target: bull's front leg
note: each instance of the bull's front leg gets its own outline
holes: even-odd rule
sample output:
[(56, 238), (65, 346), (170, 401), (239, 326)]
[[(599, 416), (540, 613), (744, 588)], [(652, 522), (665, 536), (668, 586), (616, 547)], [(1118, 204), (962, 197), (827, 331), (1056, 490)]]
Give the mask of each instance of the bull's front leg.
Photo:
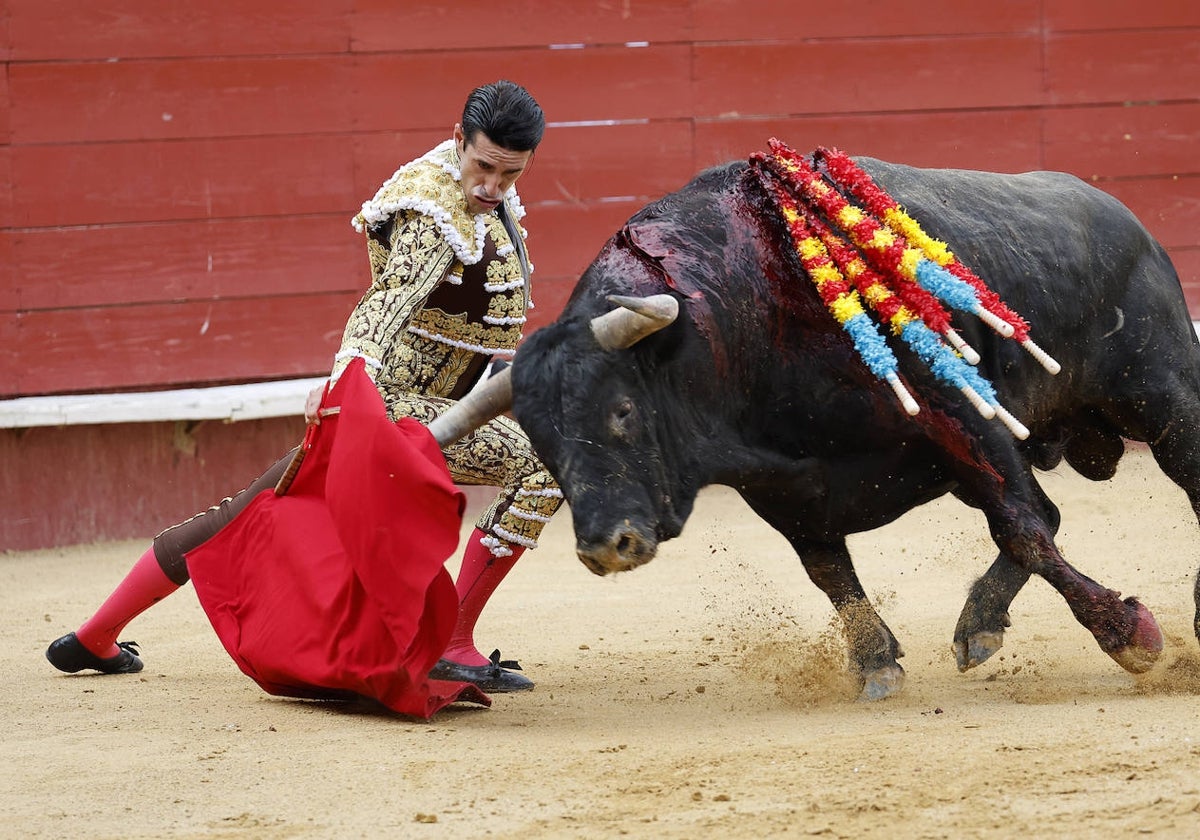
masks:
[(897, 660), (904, 655), (897, 640), (871, 604), (858, 578), (844, 540), (834, 543), (815, 542), (786, 535), (800, 558), (810, 578), (829, 598), (841, 622), (851, 670), (858, 680), (861, 690), (859, 697), (864, 700), (879, 700), (899, 692), (904, 683), (904, 671)]
[(956, 626), (953, 639), (953, 648), (958, 669), (964, 671), (983, 663), (1003, 646), (1005, 628), (1011, 626), (1009, 611), (1012, 602), (1031, 574), (1001, 554), (988, 569), (971, 587)]
[[(1013, 600), (1029, 579), (1030, 572), (1001, 553), (984, 574), (972, 585), (956, 626), (953, 639), (953, 648), (958, 669), (964, 671), (981, 664), (997, 652), (1003, 645), (1005, 629), (1011, 625), (1009, 611)], [(1034, 478), (1029, 485), (1035, 499), (1040, 505), (1052, 537), (1057, 534), (1062, 518), (1057, 506), (1046, 495), (1038, 482)], [(960, 497), (965, 503), (970, 504), (970, 499)]]
[[(857, 457), (842, 458), (833, 463), (807, 459), (768, 474), (760, 469), (756, 483), (739, 485), (740, 493), (754, 511), (788, 540), (816, 585), (827, 595), (840, 618), (851, 667), (861, 686), (860, 699), (877, 700), (896, 694), (902, 687), (905, 673), (897, 661), (903, 655), (899, 643), (870, 603), (856, 574), (844, 537), (845, 533), (880, 526), (912, 507), (914, 497), (930, 500), (945, 492), (949, 484), (940, 465), (931, 459), (911, 456), (908, 448), (902, 447), (883, 456), (874, 452)], [(869, 499), (869, 504), (857, 504), (852, 500)]]
[(871, 604), (858, 578), (845, 542), (830, 544), (799, 540), (791, 540), (810, 578), (829, 598), (841, 621), (851, 667), (861, 686), (860, 699), (879, 700), (899, 692), (904, 683), (904, 671), (897, 660), (904, 655), (898, 641)]
[(1061, 555), (1047, 534), (1041, 533), (1019, 541), (1024, 544), (1014, 552), (1015, 559), (1026, 561), (1026, 566), (1047, 580), (1065, 599), (1078, 621), (1093, 634), (1102, 650), (1130, 673), (1142, 673), (1150, 669), (1163, 650), (1162, 634), (1151, 612), (1134, 597), (1121, 599), (1120, 593), (1106, 588), (1074, 569)]
[(1063, 558), (1053, 540), (1054, 529), (1036, 505), (1027, 502), (1037, 495), (1031, 492), (1032, 477), (1017, 470), (1010, 472), (1005, 481), (996, 481), (996, 475), (981, 470), (963, 477), (962, 488), (975, 499), (985, 514), (994, 540), (1004, 555), (1027, 572), (1038, 574), (1062, 595), (1078, 621), (1093, 634), (1102, 650), (1129, 672), (1142, 673), (1151, 667), (1162, 651), (1163, 643), (1161, 632), (1151, 612), (1135, 598), (1121, 599), (1120, 594), (1099, 584), (1074, 568)]

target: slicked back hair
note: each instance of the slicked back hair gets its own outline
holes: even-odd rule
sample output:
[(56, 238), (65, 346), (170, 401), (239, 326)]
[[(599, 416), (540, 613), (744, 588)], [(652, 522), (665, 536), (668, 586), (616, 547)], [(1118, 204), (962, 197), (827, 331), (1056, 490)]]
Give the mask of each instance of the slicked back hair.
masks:
[(470, 94), (464, 106), (461, 123), (466, 142), (471, 143), (480, 131), (493, 143), (507, 150), (520, 152), (535, 150), (542, 138), (545, 126), (545, 119), (542, 109), (525, 88), (511, 81), (502, 80), (477, 88)]

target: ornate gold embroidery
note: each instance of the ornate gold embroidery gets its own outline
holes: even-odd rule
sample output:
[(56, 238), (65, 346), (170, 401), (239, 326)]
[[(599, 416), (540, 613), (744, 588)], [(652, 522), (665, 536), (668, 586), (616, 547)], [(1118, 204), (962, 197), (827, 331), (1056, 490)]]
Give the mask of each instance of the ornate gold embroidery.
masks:
[[(338, 375), (353, 355), (363, 355), (377, 364), (368, 366), (368, 371), (374, 373), (377, 382), (386, 381), (410, 386), (412, 377), (405, 372), (414, 363), (415, 355), (404, 339), (409, 315), (416, 310), (446, 273), (455, 259), (453, 252), (439, 235), (432, 219), (418, 214), (406, 214), (392, 225), (389, 239), (390, 249), (385, 263), (347, 321), (338, 361), (334, 365), (334, 376)], [(370, 243), (377, 243), (374, 234), (369, 234), (368, 252), (374, 254)]]
[[(426, 424), (452, 403), (446, 397), (480, 354), (510, 356), (521, 338), (527, 299), (521, 259), (524, 244), (511, 242), (503, 221), (494, 214), (469, 215), (456, 176), (457, 158), (451, 143), (400, 169), (365, 206), (354, 222), (365, 231), (373, 281), (349, 318), (333, 374), (337, 375), (354, 355), (366, 356), (378, 365), (368, 367), (393, 417), (412, 416)], [(518, 425), (507, 417), (498, 417), (444, 451), (455, 483), (491, 485), (505, 488), (478, 521), (478, 527), (507, 545), (532, 545), (562, 498)], [(442, 290), (426, 308), (431, 294), (451, 276), (460, 281), (465, 299)], [(519, 203), (514, 196), (509, 206), (510, 219), (520, 218)], [(460, 303), (467, 312), (446, 312), (439, 306), (457, 309)]]
[(387, 245), (383, 242), (378, 241), (375, 237), (368, 236), (367, 240), (368, 254), (370, 267), (372, 278), (378, 277), (383, 271), (386, 265), (390, 255), (390, 251)]
[(475, 264), (482, 255), (483, 233), (482, 216), (474, 216), (467, 210), (458, 176), (458, 157), (453, 141), (447, 141), (422, 157), (402, 166), (379, 190), (354, 219), (355, 226), (360, 230), (378, 227), (391, 216), (403, 211), (417, 211), (429, 216), (437, 224), (440, 235), (453, 247), (459, 259), (468, 264)]
[(560, 506), (563, 500), (561, 493), (548, 471), (541, 469), (524, 477), (511, 505), (501, 508), (497, 504), (496, 509), (499, 513), (493, 525), (493, 533), (499, 538), (510, 544), (514, 543), (534, 547), (546, 522)]
[[(489, 355), (511, 355), (521, 337), (521, 324), (502, 326), (470, 321), (460, 315), (450, 315), (438, 309), (423, 309), (414, 317), (410, 329), (426, 339), (449, 343)], [(489, 312), (496, 311), (496, 307), (490, 305)], [(512, 311), (505, 307), (499, 311)]]
[[(535, 543), (548, 519), (561, 505), (563, 500), (555, 482), (536, 457), (522, 429), (511, 419), (501, 415), (443, 451), (454, 482), (465, 485), (490, 485), (506, 488), (480, 516), (476, 524), (479, 529), (498, 538), (507, 545)], [(445, 399), (408, 393), (399, 395), (390, 405), (393, 417), (411, 416), (427, 425), (454, 402)], [(511, 534), (516, 540), (508, 540), (503, 534)]]

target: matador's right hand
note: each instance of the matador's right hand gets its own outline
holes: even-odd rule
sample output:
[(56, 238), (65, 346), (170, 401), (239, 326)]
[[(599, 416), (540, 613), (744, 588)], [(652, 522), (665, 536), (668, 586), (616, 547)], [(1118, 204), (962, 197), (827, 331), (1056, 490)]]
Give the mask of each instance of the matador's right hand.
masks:
[(307, 425), (320, 425), (320, 416), (319, 411), (326, 388), (326, 384), (322, 384), (315, 387), (309, 394), (306, 399), (304, 411), (305, 420)]

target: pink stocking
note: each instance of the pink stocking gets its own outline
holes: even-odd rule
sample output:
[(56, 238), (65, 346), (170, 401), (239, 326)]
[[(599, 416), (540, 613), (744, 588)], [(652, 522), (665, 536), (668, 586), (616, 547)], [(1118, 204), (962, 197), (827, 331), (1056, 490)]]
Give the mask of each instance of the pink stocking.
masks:
[(132, 619), (179, 588), (163, 571), (151, 547), (140, 558), (122, 581), (92, 617), (85, 622), (76, 632), (77, 639), (92, 653), (102, 658), (109, 658), (120, 653), (115, 644), (118, 635)]
[(487, 535), (476, 528), (469, 538), (456, 584), (459, 598), (459, 612), (457, 622), (443, 658), (462, 665), (479, 666), (489, 664), (489, 659), (478, 651), (473, 638), (475, 625), (488, 600), (525, 550), (519, 546), (512, 546), (512, 554), (502, 557), (495, 557), (489, 548), (481, 543), (481, 539)]

